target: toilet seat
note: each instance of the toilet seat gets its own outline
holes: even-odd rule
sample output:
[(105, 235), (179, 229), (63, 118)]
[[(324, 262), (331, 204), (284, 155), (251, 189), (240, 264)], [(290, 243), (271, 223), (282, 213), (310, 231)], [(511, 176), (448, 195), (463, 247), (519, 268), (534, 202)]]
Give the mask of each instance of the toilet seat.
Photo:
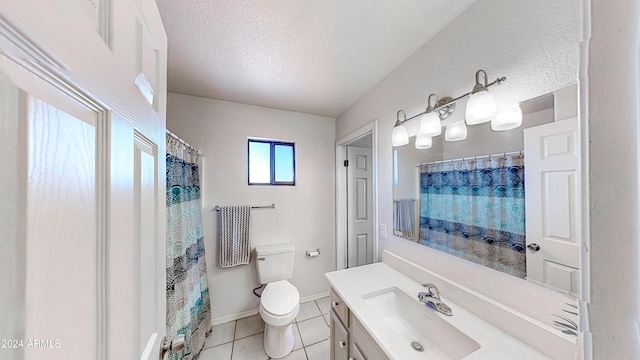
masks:
[(261, 304), (263, 308), (271, 314), (278, 316), (286, 315), (292, 311), (299, 302), (299, 293), (296, 287), (287, 281), (284, 280), (279, 281), (267, 284), (267, 285), (261, 296)]
[(299, 311), (299, 293), (296, 287), (287, 281), (283, 280), (267, 284), (262, 294), (260, 304), (260, 313), (264, 322), (273, 326), (284, 326), (290, 324), (295, 318)]

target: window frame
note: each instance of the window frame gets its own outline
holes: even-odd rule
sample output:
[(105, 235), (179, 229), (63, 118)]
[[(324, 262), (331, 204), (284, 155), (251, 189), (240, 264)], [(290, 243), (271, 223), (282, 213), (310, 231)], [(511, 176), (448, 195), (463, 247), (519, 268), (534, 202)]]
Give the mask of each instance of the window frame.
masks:
[[(247, 184), (250, 186), (296, 186), (296, 158), (295, 143), (290, 141), (273, 140), (258, 138), (247, 138)], [(250, 172), (251, 150), (250, 152), (251, 143), (258, 143), (269, 144), (270, 158), (270, 182), (256, 183), (252, 183), (250, 180)], [(289, 146), (292, 150), (292, 159), (293, 181), (276, 181), (275, 178), (276, 171), (275, 154), (275, 146)]]

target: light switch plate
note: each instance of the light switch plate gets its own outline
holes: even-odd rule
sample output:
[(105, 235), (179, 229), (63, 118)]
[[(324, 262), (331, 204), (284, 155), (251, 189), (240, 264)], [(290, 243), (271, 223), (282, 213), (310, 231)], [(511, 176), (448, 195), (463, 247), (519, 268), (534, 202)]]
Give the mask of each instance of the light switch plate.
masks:
[(382, 224), (380, 224), (379, 227), (379, 236), (382, 238), (387, 238), (387, 234), (386, 225)]

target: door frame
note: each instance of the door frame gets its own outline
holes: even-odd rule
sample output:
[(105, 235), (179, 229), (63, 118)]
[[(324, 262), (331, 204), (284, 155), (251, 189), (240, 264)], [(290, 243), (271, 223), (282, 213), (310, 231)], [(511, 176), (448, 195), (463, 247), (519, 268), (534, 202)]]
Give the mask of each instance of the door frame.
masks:
[(373, 262), (380, 262), (378, 252), (378, 241), (379, 237), (378, 230), (378, 132), (378, 119), (370, 123), (342, 138), (336, 141), (336, 252), (336, 270), (345, 269), (347, 266), (347, 240), (348, 222), (347, 217), (348, 213), (347, 204), (347, 171), (344, 165), (344, 161), (347, 160), (347, 148), (349, 144), (367, 135), (371, 135), (372, 139), (372, 202), (373, 243)]

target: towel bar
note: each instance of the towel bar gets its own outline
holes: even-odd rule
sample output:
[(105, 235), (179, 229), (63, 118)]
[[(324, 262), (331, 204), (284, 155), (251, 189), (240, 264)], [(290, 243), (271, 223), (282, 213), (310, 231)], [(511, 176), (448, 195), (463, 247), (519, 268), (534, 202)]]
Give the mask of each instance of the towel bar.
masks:
[[(275, 208), (275, 204), (272, 203), (271, 205), (259, 206), (251, 206), (252, 209), (261, 209), (268, 208), (273, 209)], [(216, 211), (218, 211), (222, 208), (219, 206), (215, 206), (214, 209)]]

